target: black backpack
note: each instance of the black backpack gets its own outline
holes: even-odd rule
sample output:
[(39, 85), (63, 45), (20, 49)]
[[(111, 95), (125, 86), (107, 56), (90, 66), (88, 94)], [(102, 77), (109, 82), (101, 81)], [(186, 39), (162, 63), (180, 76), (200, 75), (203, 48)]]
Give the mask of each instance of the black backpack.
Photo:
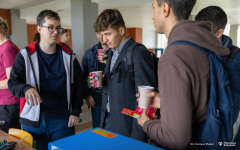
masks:
[[(129, 46), (127, 50), (127, 54), (126, 61), (128, 71), (130, 75), (131, 79), (133, 83), (135, 82), (134, 79), (134, 71), (133, 56), (133, 51), (134, 51), (136, 47), (142, 46), (146, 48), (147, 49), (143, 44), (137, 43), (135, 42)], [(153, 66), (155, 77), (158, 84), (158, 78), (157, 74), (158, 70), (158, 62), (159, 58), (157, 57), (156, 56), (154, 53), (150, 52), (152, 57)], [(158, 85), (156, 88), (156, 91), (158, 91)]]

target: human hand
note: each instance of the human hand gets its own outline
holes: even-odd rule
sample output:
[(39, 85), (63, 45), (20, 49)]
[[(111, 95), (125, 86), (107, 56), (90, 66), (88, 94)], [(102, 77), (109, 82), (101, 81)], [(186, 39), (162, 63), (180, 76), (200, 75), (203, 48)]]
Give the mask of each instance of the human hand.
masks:
[(25, 99), (28, 105), (32, 105), (32, 106), (40, 104), (42, 101), (43, 103), (43, 101), (38, 93), (35, 89), (36, 88), (32, 88), (28, 89), (25, 93)]
[(89, 78), (88, 76), (89, 80), (89, 81), (92, 87), (94, 87), (94, 83), (93, 85), (94, 82), (93, 77), (90, 72), (89, 74)]
[(99, 54), (98, 59), (101, 63), (105, 63), (106, 64), (107, 63), (107, 59), (104, 59), (108, 57), (108, 54), (107, 56), (106, 51), (103, 51)]
[[(89, 74), (89, 81), (92, 87), (94, 87), (94, 82), (96, 82), (92, 79), (94, 78), (91, 74), (90, 72)], [(104, 75), (102, 75), (102, 83), (104, 80)]]
[[(148, 94), (148, 97), (152, 98), (151, 99), (150, 106), (156, 108), (160, 108), (160, 94), (156, 92), (152, 92)], [(137, 92), (136, 97), (139, 97), (139, 95)], [(139, 99), (136, 100), (139, 101)]]
[(86, 102), (89, 107), (94, 107), (95, 103), (94, 99), (92, 95), (90, 95), (86, 98)]
[(72, 115), (70, 115), (68, 125), (68, 127), (72, 127), (77, 125), (79, 120), (79, 117)]
[(148, 94), (148, 97), (152, 98), (151, 99), (150, 106), (155, 108), (159, 108), (160, 110), (160, 103), (161, 99), (160, 98), (160, 94), (157, 92), (152, 92)]
[(147, 109), (144, 109), (141, 115), (141, 117), (142, 118), (138, 119), (138, 124), (143, 127), (143, 124), (148, 120), (150, 120), (148, 116), (147, 115)]

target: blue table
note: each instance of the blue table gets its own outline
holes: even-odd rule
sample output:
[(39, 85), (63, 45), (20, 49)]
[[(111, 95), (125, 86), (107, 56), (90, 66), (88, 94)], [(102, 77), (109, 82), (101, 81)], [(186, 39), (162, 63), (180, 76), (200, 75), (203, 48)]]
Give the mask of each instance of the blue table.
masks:
[(99, 128), (94, 128), (96, 129), (89, 130), (72, 136), (55, 141), (49, 143), (48, 146), (48, 150), (161, 150), (163, 149), (141, 142), (124, 136)]

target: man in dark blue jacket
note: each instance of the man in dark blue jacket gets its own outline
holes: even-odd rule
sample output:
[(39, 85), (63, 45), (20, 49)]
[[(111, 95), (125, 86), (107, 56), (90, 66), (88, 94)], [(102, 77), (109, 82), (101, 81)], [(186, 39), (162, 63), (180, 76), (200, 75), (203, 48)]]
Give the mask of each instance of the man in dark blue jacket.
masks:
[[(99, 41), (99, 43), (95, 45), (91, 48), (87, 50), (83, 57), (81, 66), (83, 75), (86, 79), (87, 81), (88, 79), (89, 73), (95, 71), (102, 71), (104, 72), (105, 65), (106, 64), (101, 61), (98, 60), (98, 55), (97, 50), (100, 49), (104, 49), (106, 54), (109, 48), (103, 41), (103, 36), (95, 29), (96, 34), (97, 38)], [(85, 95), (86, 102), (89, 107), (91, 107), (92, 120), (92, 124), (93, 128), (100, 127), (101, 110), (102, 102), (102, 88), (95, 88), (93, 87), (89, 89), (91, 95)]]
[[(234, 120), (233, 135), (233, 141), (236, 142), (238, 148), (240, 148), (240, 134), (239, 129), (240, 113), (240, 91), (239, 93), (240, 85), (240, 48), (237, 47), (232, 44), (232, 39), (229, 37), (223, 34), (227, 23), (227, 16), (223, 9), (217, 6), (209, 6), (207, 7), (202, 9), (196, 16), (195, 20), (198, 21), (211, 21), (212, 23), (212, 32), (218, 37), (222, 44), (224, 46), (230, 50), (230, 54), (227, 58), (227, 60), (224, 64), (226, 69), (227, 70), (230, 83), (230, 86), (232, 94), (234, 106), (235, 106), (234, 111), (233, 122)], [(237, 147), (232, 147), (235, 148)]]
[[(149, 85), (155, 87), (156, 83), (155, 74), (154, 74), (152, 57), (149, 51), (142, 45), (138, 46), (134, 49), (131, 46), (137, 44), (132, 37), (127, 37), (125, 24), (121, 14), (118, 10), (114, 9), (106, 9), (99, 15), (96, 22), (94, 26), (103, 36), (104, 41), (112, 50), (109, 51), (107, 64), (105, 70), (103, 86), (102, 103), (101, 123), (100, 127), (102, 127), (106, 129), (123, 135), (135, 139), (142, 141), (146, 141), (146, 135), (143, 131), (142, 127), (137, 124), (137, 119), (131, 117), (120, 113), (124, 107), (125, 108), (133, 110), (137, 108), (138, 103), (135, 96), (138, 91), (138, 85)], [(132, 51), (133, 60), (133, 68), (132, 68), (134, 77), (130, 74), (129, 69), (126, 62), (127, 55), (127, 51)]]

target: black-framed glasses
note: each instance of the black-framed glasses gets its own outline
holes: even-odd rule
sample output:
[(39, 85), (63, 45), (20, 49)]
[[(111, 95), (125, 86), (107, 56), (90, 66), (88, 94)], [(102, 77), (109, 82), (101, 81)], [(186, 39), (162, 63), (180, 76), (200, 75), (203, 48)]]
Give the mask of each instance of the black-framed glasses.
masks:
[(53, 32), (56, 30), (61, 33), (63, 30), (64, 29), (60, 27), (46, 26), (40, 26), (43, 27), (48, 28), (48, 31), (52, 33)]

